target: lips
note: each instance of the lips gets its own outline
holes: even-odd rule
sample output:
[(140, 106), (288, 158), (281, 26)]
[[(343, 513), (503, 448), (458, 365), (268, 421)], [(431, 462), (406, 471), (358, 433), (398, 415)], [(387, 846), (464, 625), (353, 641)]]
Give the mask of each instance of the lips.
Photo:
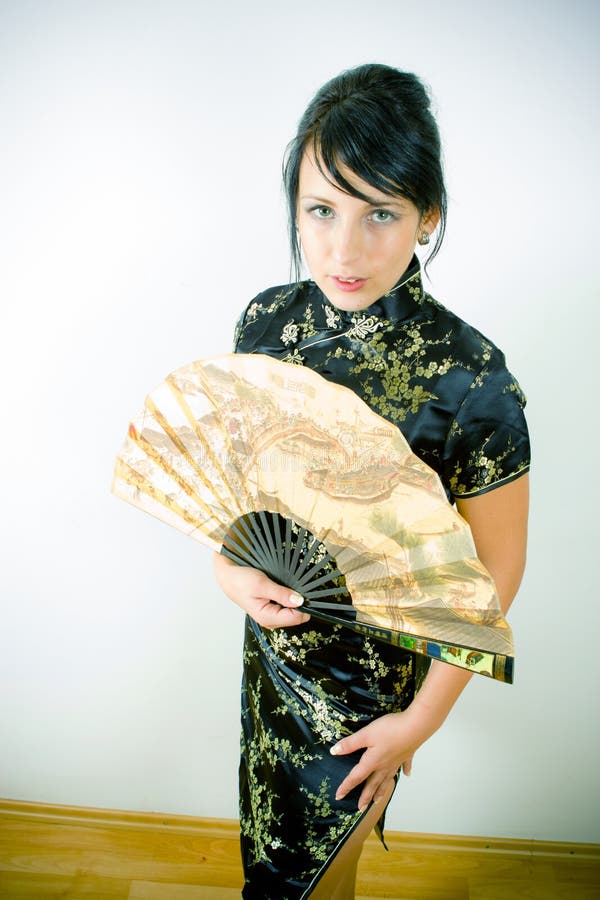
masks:
[(347, 292), (357, 291), (363, 287), (367, 279), (363, 278), (358, 278), (351, 276), (346, 276), (332, 275), (331, 277), (334, 284), (341, 290)]

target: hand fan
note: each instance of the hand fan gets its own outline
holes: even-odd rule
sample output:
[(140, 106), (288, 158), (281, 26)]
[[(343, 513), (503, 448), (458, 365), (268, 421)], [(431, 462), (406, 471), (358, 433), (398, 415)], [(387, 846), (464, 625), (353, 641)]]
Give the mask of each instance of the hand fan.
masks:
[(512, 682), (513, 654), (511, 630), (503, 617), (492, 578), (477, 558), (469, 526), (449, 503), (438, 475), (414, 454), (399, 429), (374, 412), (349, 389), (329, 381), (309, 369), (256, 354), (238, 354), (197, 361), (172, 373), (147, 397), (142, 412), (130, 423), (128, 436), (115, 465), (113, 493), (244, 565), (254, 566), (303, 595), (307, 612), (410, 650), (501, 680)]

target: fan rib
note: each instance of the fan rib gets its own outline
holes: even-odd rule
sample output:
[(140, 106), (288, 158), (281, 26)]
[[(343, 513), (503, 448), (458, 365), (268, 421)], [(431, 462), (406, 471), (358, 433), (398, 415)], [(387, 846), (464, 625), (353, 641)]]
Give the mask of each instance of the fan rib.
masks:
[[(196, 436), (205, 449), (208, 457), (215, 467), (223, 483), (227, 488), (234, 503), (240, 513), (244, 512), (237, 496), (237, 492), (232, 485), (215, 453), (203, 434), (182, 392), (176, 383), (172, 374), (165, 380), (191, 426)], [(248, 492), (243, 478), (239, 478), (240, 486), (245, 495), (245, 502), (251, 507), (254, 501)], [(235, 455), (225, 432), (222, 432), (231, 454), (230, 459), (234, 459)], [(210, 489), (214, 490), (213, 486), (209, 485)]]
[(236, 552), (237, 544), (230, 539), (232, 534), (240, 541), (245, 551), (246, 556), (248, 560), (252, 559), (255, 566), (258, 561), (256, 554), (256, 546), (253, 542), (251, 536), (242, 526), (243, 519), (238, 519), (234, 524), (230, 526), (223, 540), (223, 545), (233, 548), (232, 552)]
[(352, 604), (331, 602), (315, 601), (311, 600), (307, 606), (307, 610), (309, 611), (313, 609), (322, 610), (331, 610), (343, 613), (347, 610), (356, 615), (356, 611)]
[(336, 562), (327, 554), (327, 558), (320, 559), (318, 563), (308, 569), (299, 580), (299, 584), (303, 585), (307, 584), (310, 586), (317, 586), (329, 580), (332, 580), (337, 577), (342, 576), (342, 573), (337, 569), (327, 571), (321, 576), (312, 580), (315, 574), (326, 566), (328, 561)]
[(349, 592), (345, 586), (339, 586), (326, 589), (316, 590), (309, 589), (302, 594), (307, 599), (312, 600), (316, 598), (327, 597), (350, 596)]
[[(115, 478), (119, 477), (126, 483), (133, 486), (142, 493), (159, 503), (179, 516), (196, 530), (206, 531), (200, 526), (196, 517), (150, 482), (140, 473), (129, 465), (126, 461), (119, 457), (115, 464)], [(222, 523), (212, 512), (210, 517), (222, 527)]]
[[(208, 479), (199, 465), (182, 440), (174, 427), (172, 427), (152, 398), (148, 396), (145, 403), (146, 408), (169, 437), (173, 443), (189, 463), (191, 467), (211, 494), (215, 496), (215, 490), (214, 485)], [(198, 437), (203, 446), (207, 446), (204, 438), (198, 433)], [(222, 506), (228, 507), (219, 497)]]
[[(252, 437), (256, 437), (256, 426), (247, 413), (248, 403), (240, 389), (240, 384), (248, 384), (239, 373), (219, 369), (221, 376), (226, 375), (229, 379), (229, 385), (235, 397), (239, 402), (239, 415), (243, 419), (247, 434)], [(213, 383), (209, 375), (210, 369), (202, 369), (197, 372), (197, 376), (203, 387), (205, 395), (211, 402), (222, 424), (227, 424), (222, 411), (227, 408), (223, 403), (223, 397), (216, 397), (213, 388)], [(251, 509), (255, 507), (254, 498), (249, 495), (246, 486), (247, 482), (244, 477), (240, 483), (246, 494), (246, 502)], [(231, 443), (227, 426), (223, 430), (223, 436), (229, 452), (233, 456), (235, 452)], [(253, 384), (253, 394), (256, 388)], [(256, 455), (253, 460), (256, 464)], [(260, 477), (257, 481), (260, 485)], [(265, 400), (264, 393), (262, 399)]]
[(231, 545), (223, 544), (220, 552), (239, 565), (246, 565), (252, 568), (261, 568), (256, 558), (247, 553), (244, 549), (236, 545), (234, 549), (230, 549)]
[(278, 578), (282, 578), (286, 572), (284, 562), (284, 548), (282, 540), (281, 531), (280, 518), (279, 514), (272, 514), (271, 518), (273, 529), (273, 535), (276, 551), (276, 555), (278, 571)]
[(261, 568), (271, 568), (272, 558), (270, 551), (263, 532), (258, 526), (255, 512), (251, 511), (246, 517), (258, 542), (255, 546), (255, 550), (258, 559), (262, 561)]
[(300, 526), (297, 536), (293, 554), (289, 567), (290, 572), (296, 573), (296, 568), (301, 551), (303, 542), (305, 537), (308, 532), (306, 528)]
[(274, 542), (271, 528), (271, 524), (273, 520), (273, 517), (268, 521), (264, 511), (261, 509), (258, 513), (258, 517), (262, 526), (264, 536), (267, 542), (272, 563), (271, 569), (272, 567), (279, 568), (279, 562)]
[(299, 580), (307, 568), (321, 544), (310, 532), (304, 529), (305, 533), (309, 534), (312, 538), (312, 542), (309, 547), (298, 569), (294, 573), (296, 578)]
[(286, 517), (285, 522), (285, 536), (284, 559), (284, 567), (288, 572), (290, 566), (291, 544), (291, 532), (292, 524), (291, 519)]
[[(150, 459), (164, 471), (189, 497), (212, 518), (219, 522), (224, 527), (226, 527), (227, 522), (216, 516), (213, 510), (188, 482), (186, 482), (182, 475), (173, 468), (165, 457), (146, 439), (142, 433), (135, 429), (135, 437), (131, 438), (134, 442), (145, 454)], [(208, 484), (201, 474), (199, 473), (205, 485)], [(191, 459), (187, 453), (186, 458)]]

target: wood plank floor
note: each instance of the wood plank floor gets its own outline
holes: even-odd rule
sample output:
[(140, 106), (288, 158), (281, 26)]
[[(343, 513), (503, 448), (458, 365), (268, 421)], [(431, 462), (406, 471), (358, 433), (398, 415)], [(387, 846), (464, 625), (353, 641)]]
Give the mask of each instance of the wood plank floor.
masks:
[[(241, 873), (236, 822), (226, 820), (200, 820), (192, 817), (64, 807), (0, 800), (0, 899), (7, 900), (230, 900), (240, 897)], [(386, 852), (374, 837), (367, 841), (359, 869), (357, 900), (373, 900), (384, 897), (390, 900), (598, 900), (600, 896), (600, 846), (592, 845), (391, 833), (386, 836), (390, 852)]]

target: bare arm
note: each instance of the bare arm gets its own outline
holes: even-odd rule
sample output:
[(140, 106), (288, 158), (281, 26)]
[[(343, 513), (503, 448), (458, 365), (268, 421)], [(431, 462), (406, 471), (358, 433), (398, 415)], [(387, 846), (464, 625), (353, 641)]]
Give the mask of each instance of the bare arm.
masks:
[(529, 478), (526, 474), (507, 485), (477, 497), (457, 501), (457, 510), (470, 525), (479, 558), (494, 578), (503, 612), (507, 612), (517, 592), (525, 568), (529, 501)]
[[(529, 480), (527, 474), (507, 485), (477, 497), (457, 501), (457, 509), (470, 526), (479, 558), (491, 574), (495, 582), (502, 610), (506, 614), (517, 592), (525, 568), (529, 498)], [(468, 672), (435, 660), (413, 704), (430, 710), (434, 721), (442, 723), (471, 676)]]
[[(366, 779), (358, 807), (363, 807), (384, 792), (384, 785), (401, 766), (409, 774), (414, 752), (440, 727), (470, 678), (471, 673), (443, 662), (433, 661), (423, 685), (406, 711), (381, 717), (331, 748), (333, 753), (348, 753), (364, 747), (365, 751), (359, 762), (339, 787), (336, 795), (340, 798)], [(457, 508), (471, 528), (478, 556), (494, 578), (503, 612), (507, 611), (519, 587), (525, 566), (529, 493), (528, 475), (478, 497), (458, 501)]]

